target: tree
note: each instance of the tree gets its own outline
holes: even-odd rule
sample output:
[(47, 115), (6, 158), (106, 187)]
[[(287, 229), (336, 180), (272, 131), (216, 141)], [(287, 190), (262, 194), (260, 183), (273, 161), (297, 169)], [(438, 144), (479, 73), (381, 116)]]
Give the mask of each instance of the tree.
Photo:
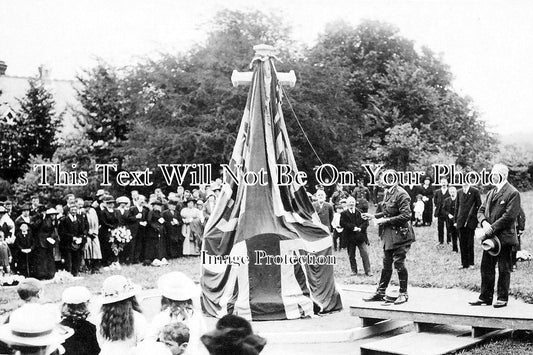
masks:
[(127, 140), (129, 129), (129, 106), (132, 102), (126, 95), (118, 71), (101, 61), (95, 68), (85, 71), (84, 75), (77, 76), (82, 88), (77, 90), (77, 96), (82, 108), (76, 112), (76, 116), (78, 127), (93, 144), (95, 156), (99, 162), (116, 162), (121, 166), (123, 157), (115, 155), (114, 149), (120, 147)]
[(30, 155), (40, 155), (44, 158), (51, 158), (57, 148), (56, 134), (61, 124), (61, 115), (56, 115), (55, 108), (55, 102), (52, 94), (48, 91), (40, 80), (32, 79), (28, 81), (30, 86), (24, 98), (19, 101), (20, 107), (19, 120), (17, 125), (17, 129), (20, 135), (20, 145), (26, 161)]

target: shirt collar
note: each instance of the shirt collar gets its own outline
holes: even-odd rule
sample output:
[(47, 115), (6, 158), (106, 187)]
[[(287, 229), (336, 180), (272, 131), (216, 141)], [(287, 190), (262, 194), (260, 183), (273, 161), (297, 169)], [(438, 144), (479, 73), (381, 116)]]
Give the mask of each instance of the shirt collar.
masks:
[(499, 193), (504, 185), (507, 183), (507, 180), (504, 180), (504, 181), (500, 183), (495, 185), (496, 187), (496, 192)]

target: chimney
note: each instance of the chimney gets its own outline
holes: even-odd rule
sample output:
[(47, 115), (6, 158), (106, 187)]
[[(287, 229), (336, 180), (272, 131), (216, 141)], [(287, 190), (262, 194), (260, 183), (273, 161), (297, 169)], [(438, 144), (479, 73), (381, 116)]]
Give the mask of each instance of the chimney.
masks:
[(51, 78), (51, 68), (44, 64), (43, 64), (38, 67), (39, 74), (39, 78), (42, 82), (46, 84), (49, 83), (49, 82)]
[(5, 75), (6, 69), (7, 71), (7, 66), (4, 61), (0, 61), (0, 76)]

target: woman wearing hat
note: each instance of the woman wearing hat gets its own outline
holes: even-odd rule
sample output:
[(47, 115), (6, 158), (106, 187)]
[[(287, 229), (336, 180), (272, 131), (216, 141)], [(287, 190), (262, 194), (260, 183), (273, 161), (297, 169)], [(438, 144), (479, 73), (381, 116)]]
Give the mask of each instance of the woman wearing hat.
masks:
[(199, 299), (200, 293), (200, 289), (191, 279), (181, 272), (175, 271), (161, 276), (157, 282), (157, 286), (161, 294), (161, 311), (153, 319), (151, 323), (148, 338), (152, 340), (156, 340), (161, 331), (166, 325), (180, 322), (185, 324), (189, 328), (190, 336), (186, 354), (196, 354), (201, 353), (202, 347), (200, 343), (200, 337), (207, 329), (202, 313), (199, 307), (195, 307), (193, 300)]
[(183, 220), (182, 233), (184, 237), (183, 246), (183, 255), (199, 255), (199, 250), (197, 240), (203, 236), (196, 234), (194, 229), (191, 225), (195, 220), (198, 224), (202, 216), (200, 211), (195, 206), (196, 200), (191, 197), (187, 200), (187, 205), (181, 211), (181, 216)]
[(88, 305), (91, 295), (90, 291), (86, 287), (80, 286), (75, 286), (65, 289), (62, 295), (62, 304), (61, 314), (62, 320), (60, 324), (68, 327), (74, 330), (74, 334), (64, 342), (65, 351), (64, 355), (90, 355), (99, 354), (100, 350), (96, 337), (96, 329), (95, 325), (86, 320), (89, 314)]
[(228, 354), (241, 355), (256, 355), (260, 353), (266, 344), (266, 339), (253, 333), (252, 327), (248, 321), (241, 317), (233, 315), (226, 315), (217, 322), (215, 330), (203, 335), (200, 339), (211, 355), (224, 355)]
[(101, 223), (99, 238), (102, 256), (102, 262), (103, 266), (107, 266), (114, 262), (116, 258), (111, 248), (110, 238), (112, 230), (118, 227), (118, 220), (115, 214), (115, 199), (110, 195), (105, 195), (103, 198), (103, 208), (101, 212), (100, 218), (100, 225)]
[(57, 229), (57, 219), (58, 211), (53, 208), (49, 208), (42, 214), (36, 216), (34, 223), (34, 229), (36, 232), (36, 236), (34, 254), (34, 277), (38, 279), (52, 279), (54, 276), (56, 271), (54, 255), (54, 249), (59, 240)]
[(147, 220), (145, 251), (144, 260), (145, 258), (145, 264), (151, 264), (153, 266), (157, 266), (168, 265), (167, 256), (167, 234), (165, 228), (165, 220), (162, 213), (163, 201), (157, 197), (156, 199), (152, 201), (152, 210), (148, 213)]
[(85, 245), (84, 252), (84, 257), (86, 264), (89, 269), (91, 273), (96, 273), (99, 267), (100, 262), (102, 258), (102, 254), (100, 245), (100, 241), (98, 237), (99, 229), (100, 225), (99, 224), (98, 214), (96, 210), (92, 205), (92, 203), (89, 199), (84, 202), (84, 211), (87, 223), (88, 230), (87, 233), (87, 241)]
[(0, 341), (6, 344), (11, 349), (18, 352), (21, 355), (43, 355), (58, 354), (63, 353), (57, 350), (62, 349), (61, 344), (69, 337), (73, 334), (72, 329), (58, 325), (57, 315), (53, 314), (48, 307), (38, 304), (33, 303), (26, 304), (13, 312), (10, 317), (9, 323), (0, 326)]
[(135, 346), (144, 339), (147, 329), (147, 323), (145, 318), (142, 314), (136, 296), (141, 288), (132, 283), (123, 276), (119, 275), (115, 275), (107, 278), (103, 284), (103, 294), (101, 310), (99, 314), (96, 318), (97, 334), (98, 343), (101, 349), (100, 355), (111, 355), (128, 354), (131, 350)]

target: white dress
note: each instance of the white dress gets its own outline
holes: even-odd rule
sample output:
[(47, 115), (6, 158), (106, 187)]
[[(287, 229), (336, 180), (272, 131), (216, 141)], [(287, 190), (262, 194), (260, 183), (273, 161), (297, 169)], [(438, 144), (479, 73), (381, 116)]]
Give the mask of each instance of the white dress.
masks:
[(199, 249), (197, 246), (196, 239), (192, 233), (191, 224), (194, 220), (199, 221), (202, 216), (201, 211), (196, 208), (190, 208), (186, 207), (181, 210), (180, 214), (183, 219), (182, 234), (185, 238), (183, 242), (183, 255), (199, 255)]
[(97, 330), (97, 340), (101, 349), (100, 355), (115, 355), (130, 354), (133, 348), (145, 338), (148, 328), (148, 324), (143, 314), (134, 311), (134, 333), (132, 337), (124, 340), (112, 341), (104, 338), (101, 334), (101, 314), (96, 318), (95, 323)]

